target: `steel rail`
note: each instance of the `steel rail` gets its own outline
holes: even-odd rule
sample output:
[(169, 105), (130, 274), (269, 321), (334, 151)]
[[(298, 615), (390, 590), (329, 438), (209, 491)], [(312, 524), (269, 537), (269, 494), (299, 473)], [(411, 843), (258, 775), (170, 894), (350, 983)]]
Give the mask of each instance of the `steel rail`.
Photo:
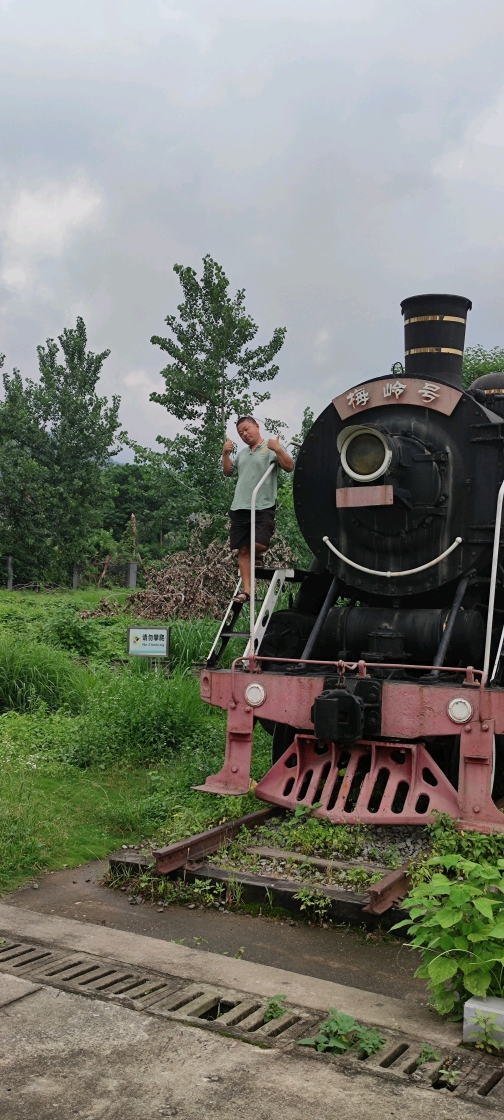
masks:
[(202, 833), (190, 837), (154, 851), (152, 854), (156, 861), (156, 872), (167, 874), (184, 866), (189, 860), (202, 859), (207, 855), (214, 853), (226, 839), (231, 839), (237, 835), (241, 828), (252, 829), (280, 811), (275, 805), (227, 822)]

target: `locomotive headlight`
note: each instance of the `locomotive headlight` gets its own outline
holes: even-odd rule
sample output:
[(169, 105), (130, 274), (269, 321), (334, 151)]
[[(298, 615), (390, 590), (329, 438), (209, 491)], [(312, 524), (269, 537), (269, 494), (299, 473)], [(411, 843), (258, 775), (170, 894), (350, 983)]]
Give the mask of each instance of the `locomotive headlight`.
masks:
[(338, 440), (338, 447), (340, 451), (342, 465), (346, 473), (354, 480), (370, 482), (382, 476), (388, 469), (392, 459), (392, 451), (385, 436), (376, 429), (365, 427), (356, 427), (340, 433)]

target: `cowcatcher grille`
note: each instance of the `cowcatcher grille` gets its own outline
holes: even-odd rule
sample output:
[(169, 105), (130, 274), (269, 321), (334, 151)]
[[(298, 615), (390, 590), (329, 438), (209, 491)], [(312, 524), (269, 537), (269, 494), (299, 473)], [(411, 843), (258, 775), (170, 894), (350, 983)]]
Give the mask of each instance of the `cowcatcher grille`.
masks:
[(255, 789), (256, 797), (291, 810), (300, 805), (318, 805), (314, 815), (327, 818), (336, 823), (426, 824), (433, 821), (433, 811), (443, 811), (457, 817), (460, 812), (456, 791), (426, 749), (424, 743), (384, 742), (359, 742), (353, 747), (318, 740), (313, 736), (299, 734), (285, 753), (261, 780)]

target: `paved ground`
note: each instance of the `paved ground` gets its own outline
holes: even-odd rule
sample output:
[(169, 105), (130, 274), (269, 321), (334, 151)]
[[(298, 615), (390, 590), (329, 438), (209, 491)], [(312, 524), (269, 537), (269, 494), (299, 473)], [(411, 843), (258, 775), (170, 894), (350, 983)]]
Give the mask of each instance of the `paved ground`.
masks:
[[(160, 1115), (184, 1120), (299, 1120), (441, 1120), (480, 1120), (485, 1110), (444, 1090), (427, 1089), (366, 1070), (352, 1071), (294, 1048), (290, 1051), (266, 1049), (109, 1002), (59, 990), (0, 972), (0, 1120), (45, 1120), (57, 1116), (65, 1120), (151, 1120)], [(98, 886), (103, 865), (53, 874), (0, 901), (0, 934), (67, 951), (75, 951), (176, 977), (223, 986), (266, 998), (281, 992), (291, 1004), (318, 1011), (334, 1006), (366, 1022), (436, 1046), (458, 1046), (460, 1026), (445, 1023), (429, 1011), (415, 990), (410, 958), (397, 942), (366, 941), (354, 932), (277, 924), (248, 917), (174, 907), (159, 916), (149, 905), (130, 906), (123, 894)], [(193, 946), (199, 935), (208, 939), (205, 953)], [(245, 959), (235, 959), (232, 953), (245, 944)], [(495, 1106), (489, 1115), (504, 1116)]]
[(137, 1011), (0, 975), (0, 1117), (4, 1120), (44, 1120), (58, 1116), (66, 1120), (151, 1120), (158, 1116), (172, 1116), (182, 1120), (282, 1120), (361, 1120), (438, 1120), (475, 1120), (475, 1105), (453, 1099), (446, 1089), (440, 1092), (392, 1082), (371, 1075), (350, 1073), (297, 1052), (290, 1054), (266, 1050), (173, 1022), (164, 1022)]
[(130, 905), (124, 893), (110, 890), (99, 884), (108, 867), (106, 860), (68, 871), (56, 872), (40, 877), (36, 891), (30, 884), (4, 897), (2, 902), (25, 909), (98, 924), (157, 938), (176, 941), (214, 953), (234, 955), (242, 950), (245, 959), (419, 1003), (427, 1003), (425, 983), (413, 977), (420, 958), (390, 934), (386, 939), (361, 931), (344, 928), (323, 930), (297, 921), (293, 924), (238, 914), (222, 914), (217, 911), (195, 910), (174, 906), (159, 914), (151, 904)]

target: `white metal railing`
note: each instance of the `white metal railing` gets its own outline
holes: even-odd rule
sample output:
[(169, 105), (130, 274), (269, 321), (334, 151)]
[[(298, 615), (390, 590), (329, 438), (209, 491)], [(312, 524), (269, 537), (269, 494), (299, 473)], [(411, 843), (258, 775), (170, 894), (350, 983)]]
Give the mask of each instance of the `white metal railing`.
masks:
[(397, 578), (412, 575), (420, 572), (438, 564), (456, 548), (462, 543), (462, 538), (458, 536), (455, 540), (445, 551), (432, 560), (424, 564), (409, 570), (392, 572), (390, 571), (381, 571), (367, 568), (351, 560), (343, 554), (335, 547), (327, 536), (323, 536), (322, 541), (327, 544), (328, 548), (344, 562), (354, 568), (365, 573), (386, 578)]
[[(278, 467), (278, 461), (272, 463), (259, 482), (253, 490), (251, 502), (251, 522), (250, 545), (250, 632), (249, 642), (247, 649), (252, 656), (255, 654), (255, 637), (256, 633), (255, 612), (255, 536), (256, 498), (260, 489), (274, 468)], [(291, 439), (287, 444), (287, 448), (292, 445), (296, 447), (300, 446), (297, 440)]]
[(214, 641), (206, 659), (207, 663), (210, 660), (216, 648), (226, 625), (230, 623), (230, 622), (234, 600), (240, 589), (242, 581), (241, 582), (241, 576), (238, 581), (234, 592), (223, 618)]
[(254, 625), (254, 640), (252, 646), (250, 636), (244, 652), (243, 657), (248, 658), (252, 649), (255, 653), (255, 647), (260, 647), (261, 641), (264, 635), (278, 599), (285, 586), (286, 578), (294, 578), (294, 570), (284, 568), (275, 570), (265, 597), (262, 603), (260, 612)]
[[(500, 548), (500, 535), (502, 519), (502, 511), (504, 496), (504, 480), (500, 487), (497, 500), (493, 550), (488, 609), (484, 662), (483, 670), (486, 678), (488, 676), (492, 635), (493, 618), (494, 614), (497, 573), (499, 552)], [(499, 646), (499, 657), (502, 646), (502, 636)], [(497, 662), (492, 673), (495, 675)]]
[(275, 460), (269, 467), (252, 492), (251, 506), (250, 547), (250, 627), (249, 652), (253, 656), (255, 652), (255, 535), (256, 497), (261, 487), (272, 472), (278, 466)]

